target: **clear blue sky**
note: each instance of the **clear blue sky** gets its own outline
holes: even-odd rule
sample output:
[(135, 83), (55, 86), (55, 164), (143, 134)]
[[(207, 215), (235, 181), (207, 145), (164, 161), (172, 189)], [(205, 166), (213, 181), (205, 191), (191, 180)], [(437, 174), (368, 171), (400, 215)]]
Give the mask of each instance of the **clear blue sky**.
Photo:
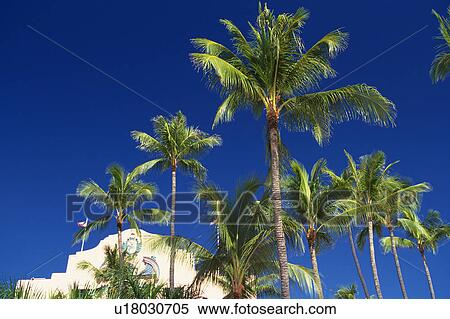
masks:
[[(1, 179), (0, 186), (2, 227), (0, 237), (3, 249), (0, 266), (0, 278), (39, 277), (64, 271), (68, 255), (80, 248), (71, 246), (72, 235), (78, 227), (65, 221), (65, 195), (74, 192), (80, 180), (91, 178), (103, 184), (108, 182), (103, 170), (114, 161), (131, 168), (147, 159), (146, 155), (137, 150), (129, 135), (131, 129), (150, 130), (149, 119), (161, 113), (156, 107), (41, 36), (27, 26), (31, 26), (172, 113), (182, 109), (192, 123), (208, 131), (220, 99), (216, 93), (208, 91), (188, 59), (188, 53), (193, 51), (188, 39), (201, 36), (227, 43), (227, 33), (217, 20), (227, 17), (246, 30), (246, 20), (253, 20), (257, 12), (257, 1), (87, 1), (4, 1), (0, 5), (0, 93)], [(318, 157), (326, 157), (331, 168), (340, 171), (345, 165), (343, 148), (358, 156), (380, 149), (387, 153), (389, 160), (401, 160), (396, 171), (418, 182), (429, 181), (435, 189), (424, 197), (424, 211), (429, 208), (440, 210), (446, 219), (450, 218), (447, 204), (450, 175), (449, 170), (440, 168), (449, 163), (450, 80), (433, 86), (427, 73), (435, 52), (437, 24), (431, 13), (432, 7), (444, 13), (447, 1), (272, 1), (268, 4), (277, 12), (292, 11), (302, 5), (313, 13), (302, 34), (307, 47), (334, 28), (343, 27), (351, 35), (349, 48), (334, 61), (340, 76), (349, 75), (334, 87), (363, 82), (374, 86), (396, 103), (398, 110), (397, 128), (393, 129), (370, 127), (359, 122), (347, 123), (336, 127), (330, 145), (319, 147), (308, 133), (283, 133), (283, 139), (295, 157), (309, 167)], [(263, 123), (242, 112), (232, 124), (219, 126), (215, 131), (223, 137), (224, 144), (204, 158), (210, 179), (226, 188), (234, 188), (236, 181), (253, 173), (263, 176), (265, 172)], [(318, 257), (328, 297), (340, 284), (358, 283), (347, 240), (341, 239), (334, 250), (326, 251)], [(418, 252), (401, 250), (404, 274), (410, 297), (429, 297)], [(444, 246), (437, 256), (428, 256), (437, 296), (450, 298), (449, 246)], [(381, 283), (385, 297), (401, 297), (391, 255), (383, 256), (377, 247)], [(179, 233), (200, 241), (209, 237), (212, 230), (205, 226), (188, 225), (178, 227)], [(170, 191), (170, 175), (153, 173), (146, 178), (157, 183), (163, 192)], [(368, 265), (368, 253), (364, 251), (361, 258), (370, 290), (374, 293)], [(192, 179), (181, 176), (179, 190), (190, 190)], [(108, 232), (93, 235), (87, 245), (92, 248)], [(292, 258), (296, 262), (309, 266), (309, 255)], [(147, 227), (147, 230), (165, 233), (166, 229)], [(333, 82), (323, 82), (323, 88)]]

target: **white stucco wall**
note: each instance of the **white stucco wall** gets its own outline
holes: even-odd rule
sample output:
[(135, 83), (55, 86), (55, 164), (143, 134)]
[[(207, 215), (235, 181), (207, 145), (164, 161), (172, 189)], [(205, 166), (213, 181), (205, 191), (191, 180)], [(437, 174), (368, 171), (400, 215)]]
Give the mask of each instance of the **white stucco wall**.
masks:
[[(97, 268), (101, 266), (104, 260), (104, 246), (114, 247), (117, 243), (117, 234), (108, 236), (99, 242), (97, 246), (89, 250), (81, 251), (69, 256), (67, 265), (66, 272), (62, 273), (53, 273), (49, 279), (43, 278), (35, 278), (28, 280), (21, 280), (19, 284), (26, 285), (30, 285), (34, 288), (48, 295), (51, 292), (57, 290), (66, 293), (70, 285), (77, 282), (80, 287), (84, 287), (89, 284), (91, 285), (96, 284), (90, 271), (78, 269), (78, 263), (82, 261), (88, 261), (93, 264)], [(152, 236), (159, 236), (141, 230), (141, 234), (142, 242), (141, 249), (136, 256), (136, 261), (138, 261), (142, 270), (146, 267), (142, 261), (144, 257), (153, 258), (159, 267), (159, 279), (161, 282), (168, 283), (169, 275), (169, 255), (163, 252), (155, 251), (151, 251), (145, 243), (146, 239)], [(192, 262), (178, 261), (175, 262), (175, 286), (190, 285), (196, 273)], [(210, 299), (223, 298), (224, 294), (221, 288), (211, 283), (207, 283), (203, 285), (202, 296)], [(136, 231), (129, 229), (123, 232), (123, 242), (125, 243), (128, 238), (136, 238)], [(184, 255), (188, 257), (183, 259), (190, 260), (189, 256)], [(179, 252), (176, 254), (183, 254), (183, 252)]]

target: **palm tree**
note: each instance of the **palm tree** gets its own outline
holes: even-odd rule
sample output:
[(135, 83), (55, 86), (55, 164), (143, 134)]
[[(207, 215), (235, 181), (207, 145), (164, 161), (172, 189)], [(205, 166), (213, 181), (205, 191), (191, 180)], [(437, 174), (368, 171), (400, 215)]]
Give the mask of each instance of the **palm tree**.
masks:
[(283, 298), (289, 298), (288, 260), (281, 219), (280, 169), (280, 137), (279, 126), (282, 121), (288, 129), (312, 132), (316, 140), (321, 144), (330, 138), (332, 124), (359, 118), (366, 122), (374, 123), (385, 126), (394, 124), (395, 110), (394, 105), (373, 87), (363, 84), (358, 84), (325, 91), (311, 91), (317, 88), (321, 79), (334, 77), (336, 73), (330, 64), (330, 60), (346, 47), (348, 35), (338, 29), (328, 33), (308, 50), (304, 50), (300, 31), (309, 16), (309, 12), (302, 7), (293, 14), (284, 13), (276, 16), (265, 6), (260, 6), (256, 24), (250, 24), (250, 38), (246, 39), (243, 32), (229, 20), (221, 20), (231, 35), (233, 51), (219, 43), (203, 38), (192, 39), (193, 44), (201, 52), (191, 53), (191, 59), (196, 68), (203, 72), (210, 87), (219, 88), (224, 100), (217, 110), (213, 125), (223, 122), (231, 121), (238, 110), (248, 108), (258, 117), (264, 112), (267, 130), (272, 189), (272, 196), (275, 212), (274, 216)]
[(443, 41), (439, 48), (439, 50), (432, 63), (430, 71), (430, 75), (434, 83), (444, 80), (450, 72), (450, 5), (447, 10), (447, 17), (442, 16), (433, 9), (432, 12), (436, 17), (439, 23), (439, 30), (441, 34), (440, 36), (435, 38)]
[(383, 152), (379, 151), (372, 154), (361, 157), (359, 165), (357, 165), (350, 154), (346, 152), (348, 163), (348, 173), (352, 182), (352, 193), (351, 197), (354, 202), (350, 204), (352, 207), (347, 212), (352, 212), (356, 222), (365, 222), (369, 244), (370, 260), (376, 293), (378, 298), (382, 298), (382, 294), (378, 274), (375, 256), (374, 239), (374, 222), (376, 222), (377, 213), (380, 211), (378, 205), (386, 200), (385, 195), (385, 182), (389, 169), (394, 163), (386, 166), (385, 156)]
[[(398, 215), (401, 213), (414, 210), (418, 202), (417, 198), (420, 192), (429, 191), (430, 187), (425, 183), (413, 185), (394, 177), (387, 177), (390, 181), (385, 184), (390, 184), (386, 191), (386, 195), (389, 199), (386, 203), (385, 207), (380, 215), (379, 219), (383, 226), (387, 228), (391, 241), (391, 251), (393, 256), (397, 274), (403, 298), (406, 299), (408, 298), (400, 264), (395, 240), (393, 240), (395, 236), (394, 231), (397, 226)], [(407, 194), (410, 196), (403, 196)]]
[[(157, 157), (141, 165), (147, 169), (154, 168), (158, 168), (162, 170), (170, 169), (172, 177), (171, 208), (170, 229), (170, 235), (173, 241), (175, 234), (176, 196), (177, 174), (177, 168), (183, 171), (193, 175), (198, 178), (204, 178), (206, 170), (202, 164), (197, 160), (198, 156), (210, 149), (221, 144), (221, 138), (217, 135), (210, 135), (194, 127), (188, 126), (186, 118), (180, 111), (174, 116), (167, 118), (162, 116), (158, 116), (153, 119), (153, 136), (143, 132), (135, 131), (131, 132), (132, 137), (139, 143), (138, 148), (156, 156)], [(172, 249), (170, 256), (169, 283), (170, 289), (174, 289), (175, 285), (174, 277), (175, 249)]]
[(302, 230), (306, 235), (313, 270), (315, 285), (317, 292), (319, 298), (324, 298), (320, 276), (318, 268), (317, 253), (327, 247), (333, 245), (333, 240), (330, 234), (327, 230), (327, 224), (336, 208), (334, 204), (332, 191), (326, 188), (322, 181), (323, 175), (323, 170), (326, 164), (325, 159), (319, 159), (313, 166), (309, 175), (303, 165), (294, 160), (291, 163), (292, 174), (287, 176), (282, 182), (283, 188), (286, 192), (288, 199), (294, 200), (295, 209), (301, 224)]
[(337, 299), (356, 299), (357, 291), (356, 285), (354, 284), (350, 284), (352, 285), (340, 287), (336, 292), (334, 296)]
[(92, 230), (106, 227), (110, 220), (114, 217), (116, 223), (118, 239), (117, 247), (119, 256), (122, 256), (122, 234), (124, 222), (128, 222), (130, 226), (140, 233), (137, 220), (143, 220), (164, 222), (166, 218), (165, 212), (155, 209), (139, 209), (137, 205), (143, 201), (151, 199), (157, 190), (156, 186), (152, 184), (146, 183), (139, 179), (142, 174), (145, 173), (148, 168), (142, 165), (135, 168), (132, 172), (128, 173), (119, 165), (113, 164), (107, 170), (107, 174), (111, 176), (108, 188), (105, 190), (92, 180), (81, 182), (77, 190), (78, 195), (86, 199), (102, 205), (106, 208), (106, 213), (101, 217), (95, 220), (90, 221), (87, 227), (80, 229), (75, 235), (74, 241), (76, 242), (82, 239), (86, 239)]
[[(272, 235), (274, 228), (271, 222), (273, 213), (269, 192), (265, 192), (260, 200), (257, 200), (255, 195), (262, 186), (261, 182), (255, 178), (251, 178), (240, 184), (233, 197), (224, 198), (223, 193), (216, 185), (202, 183), (199, 187), (198, 192), (199, 199), (207, 203), (214, 214), (213, 221), (217, 227), (219, 241), (214, 234), (208, 244), (203, 246), (186, 238), (176, 237), (176, 248), (188, 253), (187, 261), (192, 263), (192, 255), (196, 259), (197, 274), (192, 286), (198, 286), (205, 282), (210, 281), (221, 286), (225, 293), (225, 298), (252, 298), (264, 295), (278, 295), (277, 285), (278, 263), (276, 262), (275, 241)], [(301, 289), (312, 292), (314, 284), (313, 277), (310, 270), (299, 265), (289, 264), (290, 277), (300, 285)], [(294, 246), (300, 245), (301, 239), (298, 234), (300, 226), (291, 218), (284, 213), (283, 218), (286, 235), (290, 242)], [(170, 249), (170, 238), (163, 239), (151, 238), (144, 242), (153, 249)]]
[[(377, 296), (378, 298), (382, 298), (375, 256), (374, 241), (374, 229), (380, 237), (383, 223), (388, 227), (393, 227), (393, 220), (396, 214), (412, 203), (404, 203), (400, 200), (404, 194), (416, 194), (430, 189), (426, 182), (414, 185), (407, 185), (396, 177), (390, 176), (390, 170), (397, 162), (386, 164), (385, 153), (378, 151), (360, 158), (358, 166), (350, 154), (346, 152), (348, 163), (347, 171), (352, 181), (352, 192), (350, 204), (351, 208), (346, 211), (350, 215), (354, 216), (356, 222), (366, 222), (366, 227), (362, 229), (358, 236), (358, 247), (363, 248), (367, 236), (369, 243), (370, 260)], [(397, 268), (399, 280), (402, 287), (402, 291), (405, 293), (403, 281), (401, 274), (400, 268)]]
[(450, 238), (450, 225), (443, 222), (438, 211), (430, 210), (423, 221), (413, 212), (409, 212), (405, 214), (404, 218), (399, 218), (398, 221), (399, 225), (405, 230), (409, 238), (404, 238), (393, 236), (381, 238), (381, 243), (386, 252), (391, 251), (392, 249), (392, 242), (395, 242), (395, 247), (411, 248), (417, 248), (421, 256), (424, 266), (426, 276), (429, 287), (431, 298), (435, 299), (436, 298), (430, 271), (426, 258), (425, 253), (427, 250), (435, 254), (437, 251), (439, 243), (444, 240)]
[[(353, 186), (349, 169), (344, 170), (342, 174), (338, 175), (328, 168), (324, 168), (324, 173), (330, 177), (331, 181), (331, 187), (335, 192), (339, 192), (343, 201), (351, 200), (353, 192)], [(344, 219), (344, 224), (346, 224), (345, 232), (348, 236), (352, 254), (357, 272), (359, 278), (364, 292), (365, 298), (369, 299), (370, 297), (369, 291), (363, 274), (357, 253), (353, 233), (353, 229), (355, 221), (355, 218), (347, 218), (347, 220)], [(343, 217), (345, 218), (345, 213)]]

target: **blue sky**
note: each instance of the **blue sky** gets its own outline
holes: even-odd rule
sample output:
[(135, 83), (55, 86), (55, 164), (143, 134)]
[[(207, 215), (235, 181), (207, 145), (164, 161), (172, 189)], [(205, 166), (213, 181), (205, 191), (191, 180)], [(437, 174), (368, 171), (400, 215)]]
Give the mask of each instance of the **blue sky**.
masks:
[[(0, 185), (2, 228), (0, 235), (3, 248), (0, 269), (0, 278), (40, 277), (64, 271), (68, 255), (80, 248), (70, 244), (77, 225), (65, 221), (65, 195), (74, 192), (80, 181), (91, 178), (103, 184), (107, 182), (104, 169), (115, 161), (130, 169), (149, 158), (137, 149), (129, 134), (131, 130), (150, 130), (150, 118), (161, 113), (148, 99), (172, 113), (182, 109), (190, 122), (208, 131), (221, 97), (207, 89), (187, 57), (193, 50), (188, 40), (193, 37), (207, 37), (227, 44), (227, 33), (217, 20), (228, 17), (245, 31), (246, 21), (253, 20), (257, 12), (257, 1), (186, 1), (178, 3), (171, 1), (70, 1), (4, 1), (0, 3), (0, 121), (2, 181)], [(320, 148), (308, 133), (281, 133), (294, 157), (309, 167), (320, 157), (327, 158), (330, 168), (339, 171), (345, 166), (344, 147), (356, 157), (382, 148), (390, 161), (400, 160), (396, 172), (417, 182), (428, 181), (435, 189), (424, 197), (423, 211), (432, 208), (440, 210), (446, 219), (450, 219), (447, 202), (450, 171), (441, 168), (449, 162), (448, 136), (450, 132), (449, 122), (450, 80), (433, 86), (427, 73), (435, 52), (437, 23), (431, 13), (432, 7), (443, 13), (447, 4), (443, 1), (334, 1), (322, 2), (306, 1), (272, 1), (268, 4), (277, 12), (292, 11), (302, 5), (311, 11), (311, 17), (302, 34), (307, 47), (326, 33), (339, 27), (350, 33), (350, 47), (333, 62), (342, 80), (335, 87), (353, 83), (366, 83), (375, 86), (396, 104), (398, 111), (397, 127), (389, 129), (368, 126), (360, 122), (346, 123), (336, 127), (330, 144)], [(233, 123), (220, 126), (214, 131), (224, 139), (223, 145), (203, 158), (211, 180), (231, 190), (238, 180), (253, 174), (265, 174), (263, 122), (254, 120), (250, 114), (242, 111)], [(340, 284), (358, 283), (348, 243), (343, 237), (335, 248), (319, 255), (319, 266), (324, 279), (326, 295), (330, 296)], [(429, 297), (418, 252), (401, 250), (402, 265), (410, 297)], [(447, 245), (440, 250), (438, 256), (428, 256), (437, 297), (450, 297), (448, 265), (450, 250)], [(383, 295), (391, 298), (400, 297), (392, 256), (383, 254), (376, 248)], [(185, 225), (177, 227), (180, 234), (201, 241), (211, 235), (212, 229), (206, 226)], [(147, 179), (158, 184), (162, 193), (170, 190), (169, 174), (150, 173)], [(368, 262), (368, 254), (365, 250), (360, 256), (370, 291), (374, 293)], [(94, 247), (103, 236), (113, 232), (113, 228), (91, 237), (86, 247)], [(191, 190), (192, 178), (181, 176), (179, 190)], [(41, 35), (47, 36), (91, 64), (82, 61)], [(309, 266), (309, 255), (293, 257), (294, 261)], [(166, 228), (146, 227), (151, 231), (166, 233)], [(333, 84), (324, 80), (322, 87)]]

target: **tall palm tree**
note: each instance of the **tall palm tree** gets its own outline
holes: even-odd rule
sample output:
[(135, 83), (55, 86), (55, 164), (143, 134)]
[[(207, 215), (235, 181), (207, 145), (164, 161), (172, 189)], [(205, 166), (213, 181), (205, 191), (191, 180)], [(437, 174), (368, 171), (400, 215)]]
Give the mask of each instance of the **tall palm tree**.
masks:
[(442, 16), (434, 10), (431, 11), (436, 17), (439, 23), (439, 30), (442, 35), (435, 37), (443, 42), (439, 47), (439, 50), (432, 63), (430, 71), (430, 75), (434, 83), (444, 80), (450, 72), (450, 5), (447, 10), (447, 17)]
[(291, 165), (292, 174), (283, 179), (282, 184), (288, 199), (295, 200), (294, 206), (302, 227), (302, 232), (306, 234), (313, 272), (318, 298), (324, 298), (317, 260), (317, 253), (327, 247), (333, 245), (333, 239), (327, 230), (328, 222), (336, 209), (334, 204), (332, 191), (326, 188), (322, 181), (323, 177), (323, 170), (326, 164), (325, 159), (319, 159), (313, 166), (309, 175), (303, 165), (294, 160), (290, 161)]
[(350, 205), (355, 206), (350, 209), (357, 223), (363, 222), (366, 223), (369, 243), (370, 261), (376, 293), (378, 298), (382, 298), (382, 294), (378, 274), (375, 255), (374, 238), (374, 223), (377, 222), (377, 214), (380, 210), (379, 205), (386, 200), (385, 195), (386, 183), (386, 177), (390, 168), (393, 164), (386, 165), (385, 156), (383, 152), (379, 151), (372, 154), (361, 157), (359, 164), (358, 166), (350, 154), (345, 152), (347, 157), (348, 165), (347, 169), (350, 175), (352, 182), (352, 193), (351, 198), (355, 201)]
[(106, 227), (113, 217), (116, 223), (118, 239), (117, 247), (119, 256), (122, 256), (122, 234), (124, 222), (128, 222), (139, 234), (138, 220), (159, 221), (163, 223), (166, 217), (165, 212), (155, 209), (140, 209), (139, 204), (143, 201), (151, 199), (157, 190), (155, 185), (140, 180), (141, 175), (149, 168), (142, 166), (136, 167), (132, 172), (128, 173), (119, 165), (113, 164), (107, 170), (107, 174), (111, 176), (108, 188), (104, 189), (92, 180), (81, 182), (77, 190), (78, 195), (84, 198), (103, 205), (107, 212), (101, 217), (91, 221), (86, 227), (81, 229), (75, 234), (74, 241), (76, 242), (89, 236), (90, 232), (97, 229)]
[[(347, 212), (354, 216), (357, 223), (364, 222), (366, 225), (358, 235), (358, 246), (363, 247), (367, 236), (369, 244), (370, 260), (377, 296), (378, 298), (382, 298), (382, 294), (378, 276), (378, 273), (375, 256), (374, 239), (374, 229), (380, 236), (383, 222), (390, 227), (395, 214), (404, 209), (406, 204), (402, 203), (401, 199), (403, 195), (412, 193), (416, 194), (428, 190), (429, 186), (425, 183), (413, 185), (407, 185), (396, 177), (390, 176), (390, 170), (397, 162), (386, 164), (385, 153), (378, 151), (362, 157), (357, 165), (349, 153), (345, 152), (348, 160), (348, 166), (347, 170), (351, 177), (353, 192), (351, 197), (354, 201), (349, 203), (351, 207)], [(398, 273), (402, 286), (402, 281), (401, 270)]]
[[(395, 240), (393, 240), (395, 236), (394, 231), (397, 226), (397, 221), (399, 214), (410, 211), (415, 209), (418, 202), (417, 198), (420, 192), (429, 191), (430, 187), (425, 183), (412, 185), (402, 180), (392, 177), (387, 177), (390, 179), (389, 184), (386, 190), (386, 194), (389, 199), (380, 215), (379, 219), (382, 225), (387, 228), (391, 241), (391, 251), (393, 256), (397, 274), (403, 298), (406, 299), (408, 298), (406, 289), (402, 273), (399, 259)], [(403, 196), (407, 194), (410, 196)]]
[(435, 299), (436, 298), (430, 271), (425, 254), (426, 251), (430, 251), (434, 254), (436, 253), (440, 242), (450, 238), (450, 224), (443, 222), (438, 211), (430, 210), (423, 221), (413, 212), (409, 212), (405, 214), (404, 218), (399, 218), (398, 222), (401, 227), (407, 231), (408, 238), (404, 238), (393, 236), (381, 238), (381, 243), (383, 247), (387, 252), (392, 250), (392, 242), (394, 242), (396, 247), (409, 248), (417, 248), (421, 256), (430, 292), (431, 298)]
[[(161, 170), (171, 169), (172, 184), (171, 201), (170, 234), (173, 241), (175, 234), (176, 196), (177, 174), (178, 169), (193, 175), (198, 178), (204, 178), (206, 170), (197, 158), (200, 155), (210, 149), (221, 144), (221, 138), (217, 135), (210, 135), (194, 127), (188, 126), (186, 118), (180, 111), (174, 116), (167, 118), (162, 116), (158, 116), (153, 119), (153, 136), (143, 132), (135, 131), (131, 132), (132, 137), (139, 143), (138, 148), (156, 156), (157, 157), (141, 165), (147, 169), (153, 168), (157, 168)], [(169, 283), (170, 289), (174, 289), (175, 285), (174, 277), (175, 249), (172, 249), (170, 256)]]
[[(217, 227), (219, 240), (216, 240), (216, 235), (212, 236), (210, 241), (207, 245), (203, 246), (186, 238), (176, 237), (176, 247), (189, 253), (187, 256), (195, 256), (197, 273), (193, 285), (199, 285), (206, 281), (211, 281), (221, 286), (225, 293), (225, 298), (252, 298), (264, 295), (278, 295), (277, 284), (278, 278), (278, 265), (276, 261), (275, 241), (272, 235), (274, 228), (271, 222), (273, 213), (269, 192), (265, 192), (259, 201), (255, 195), (262, 187), (262, 183), (255, 178), (250, 178), (238, 186), (234, 196), (225, 198), (219, 187), (211, 184), (203, 184), (199, 186), (198, 193), (200, 200), (205, 202), (214, 214), (213, 221)], [(299, 265), (289, 264), (290, 278), (296, 281), (302, 289), (312, 294), (314, 283), (313, 277), (310, 270)], [(301, 242), (299, 235), (299, 225), (285, 213), (283, 219), (286, 235), (290, 242), (295, 246)], [(170, 239), (151, 238), (143, 242), (153, 249), (167, 249), (170, 245)]]
[(238, 110), (249, 108), (257, 117), (264, 112), (267, 130), (272, 189), (272, 196), (275, 212), (274, 216), (283, 298), (289, 298), (288, 264), (285, 239), (283, 233), (281, 218), (280, 167), (280, 122), (290, 130), (311, 131), (317, 141), (321, 144), (330, 138), (332, 124), (359, 118), (365, 121), (385, 126), (394, 124), (395, 110), (394, 105), (373, 87), (363, 84), (358, 84), (325, 91), (315, 91), (321, 79), (334, 77), (336, 73), (330, 64), (330, 60), (346, 48), (348, 35), (338, 29), (328, 33), (308, 50), (304, 49), (300, 31), (309, 16), (309, 12), (302, 7), (293, 14), (284, 13), (277, 16), (265, 6), (260, 6), (256, 24), (250, 24), (250, 37), (246, 38), (243, 32), (229, 20), (220, 20), (231, 35), (233, 49), (211, 40), (203, 38), (192, 39), (193, 44), (201, 52), (191, 53), (191, 59), (196, 68), (203, 72), (210, 87), (219, 89), (224, 98), (216, 113), (214, 124), (231, 121)]
[[(341, 197), (344, 202), (348, 199), (352, 200), (353, 190), (353, 185), (349, 169), (344, 170), (342, 174), (338, 175), (328, 168), (324, 168), (324, 173), (330, 177), (331, 181), (331, 188), (336, 192), (340, 193)], [(351, 250), (358, 276), (360, 280), (364, 293), (366, 299), (369, 299), (370, 297), (369, 291), (362, 271), (358, 256), (354, 239), (353, 230), (355, 219), (350, 217), (345, 221), (344, 219), (344, 224), (346, 224), (345, 232), (348, 236)]]

